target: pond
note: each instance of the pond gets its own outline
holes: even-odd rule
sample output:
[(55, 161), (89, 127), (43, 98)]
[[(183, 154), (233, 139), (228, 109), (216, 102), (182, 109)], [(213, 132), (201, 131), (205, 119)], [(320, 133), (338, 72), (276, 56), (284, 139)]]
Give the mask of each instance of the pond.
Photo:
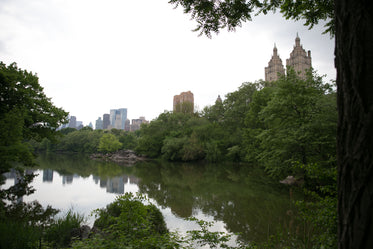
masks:
[[(184, 219), (191, 216), (208, 221), (215, 221), (214, 230), (241, 234), (237, 238), (246, 242), (251, 241), (262, 242), (281, 229), (286, 229), (294, 224), (294, 210), (293, 197), (289, 193), (289, 188), (268, 178), (262, 170), (248, 165), (226, 164), (187, 163), (145, 162), (139, 163), (134, 166), (124, 166), (109, 162), (95, 161), (81, 155), (67, 155), (51, 154), (39, 156), (38, 161), (39, 166), (31, 171), (39, 175), (34, 179), (32, 185), (36, 190), (34, 194), (24, 197), (24, 201), (38, 200), (43, 206), (50, 205), (64, 212), (70, 209), (88, 216), (92, 210), (103, 207), (115, 200), (116, 196), (128, 192), (145, 194), (162, 211), (169, 229), (183, 232), (198, 228), (194, 223)], [(8, 179), (5, 185), (11, 186), (16, 180), (12, 174), (7, 174)], [(91, 226), (95, 217), (89, 217), (88, 221)]]

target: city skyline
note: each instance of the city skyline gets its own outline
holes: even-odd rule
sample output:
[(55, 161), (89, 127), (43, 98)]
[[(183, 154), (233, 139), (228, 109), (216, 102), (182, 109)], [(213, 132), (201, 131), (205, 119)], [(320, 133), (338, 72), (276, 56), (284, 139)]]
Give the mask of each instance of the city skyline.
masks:
[[(324, 30), (323, 22), (310, 31), (302, 23), (284, 19), (280, 13), (255, 16), (252, 22), (245, 23), (234, 32), (222, 31), (210, 39), (191, 31), (198, 25), (180, 8), (174, 9), (173, 5), (163, 2), (149, 0), (139, 1), (126, 1), (114, 0), (106, 2), (96, 0), (66, 1), (46, 0), (34, 1), (20, 0), (4, 1), (0, 9), (0, 46), (1, 60), (6, 64), (16, 62), (20, 68), (37, 73), (40, 84), (56, 106), (61, 107), (76, 117), (85, 124), (94, 123), (98, 116), (113, 107), (124, 106), (130, 110), (128, 114), (130, 118), (144, 116), (150, 121), (165, 111), (173, 111), (172, 98), (175, 94), (188, 90), (193, 92), (197, 110), (214, 103), (219, 94), (223, 100), (228, 93), (235, 91), (245, 82), (254, 82), (264, 77), (263, 69), (271, 55), (274, 42), (282, 55), (292, 50), (294, 38), (297, 32), (308, 50), (312, 50), (312, 65), (320, 75), (327, 75), (326, 81), (335, 79), (334, 56), (334, 39), (322, 34)], [(143, 18), (138, 19), (138, 13), (143, 13)], [(134, 26), (133, 20), (138, 20)]]

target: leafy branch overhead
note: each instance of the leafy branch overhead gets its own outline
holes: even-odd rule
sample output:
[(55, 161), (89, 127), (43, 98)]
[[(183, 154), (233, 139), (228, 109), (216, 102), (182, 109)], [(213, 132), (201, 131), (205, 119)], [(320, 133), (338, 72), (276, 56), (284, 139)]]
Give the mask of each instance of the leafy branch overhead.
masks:
[(219, 30), (227, 28), (228, 31), (234, 31), (236, 27), (240, 27), (242, 22), (251, 21), (253, 15), (266, 14), (271, 11), (279, 10), (286, 19), (300, 20), (301, 19), (305, 20), (304, 25), (310, 28), (318, 24), (320, 20), (326, 21), (324, 33), (329, 33), (334, 36), (334, 2), (331, 0), (305, 0), (301, 1), (297, 0), (213, 0), (170, 0), (169, 3), (174, 4), (176, 9), (179, 6), (183, 7), (185, 13), (191, 14), (192, 19), (197, 20), (197, 26), (194, 31), (198, 31), (200, 35), (205, 35), (210, 38), (212, 33), (219, 33)]

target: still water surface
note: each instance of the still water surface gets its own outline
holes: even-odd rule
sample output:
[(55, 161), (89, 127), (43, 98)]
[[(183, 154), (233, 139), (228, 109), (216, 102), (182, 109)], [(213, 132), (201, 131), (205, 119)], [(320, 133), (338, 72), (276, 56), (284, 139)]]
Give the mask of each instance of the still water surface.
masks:
[[(140, 163), (130, 167), (108, 162), (94, 161), (80, 155), (53, 155), (42, 155), (38, 159), (39, 167), (33, 171), (38, 175), (32, 184), (36, 190), (34, 194), (23, 199), (26, 201), (37, 200), (45, 206), (50, 205), (65, 212), (71, 208), (75, 211), (88, 216), (92, 210), (103, 207), (115, 200), (116, 196), (128, 192), (134, 193), (139, 192), (144, 194), (161, 209), (169, 229), (183, 232), (198, 228), (195, 224), (183, 219), (193, 216), (199, 219), (216, 222), (212, 230), (228, 232), (241, 233), (238, 238), (245, 241), (263, 241), (280, 229), (293, 224), (293, 203), (290, 199), (288, 188), (268, 178), (262, 170), (246, 165), (223, 164), (179, 163), (152, 162)], [(12, 185), (15, 180), (8, 176), (7, 185)], [(93, 223), (95, 217), (89, 217), (88, 222)]]

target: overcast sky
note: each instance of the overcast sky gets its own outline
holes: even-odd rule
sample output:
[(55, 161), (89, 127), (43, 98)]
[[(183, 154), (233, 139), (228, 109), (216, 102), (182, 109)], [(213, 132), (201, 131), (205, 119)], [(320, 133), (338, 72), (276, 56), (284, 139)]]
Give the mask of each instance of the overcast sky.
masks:
[(165, 0), (0, 0), (0, 60), (7, 64), (15, 61), (20, 68), (37, 73), (46, 94), (56, 106), (61, 107), (87, 125), (112, 109), (128, 108), (128, 119), (134, 119), (144, 115), (147, 120), (152, 120), (165, 110), (172, 110), (173, 96), (189, 90), (194, 93), (195, 104), (200, 109), (215, 102), (218, 95), (224, 98), (227, 93), (235, 91), (244, 82), (253, 82), (264, 78), (264, 69), (272, 55), (275, 42), (284, 65), (294, 45), (297, 31), (303, 48), (311, 51), (313, 67), (322, 75), (327, 74), (326, 80), (335, 79), (334, 58), (334, 40), (328, 35), (321, 35), (324, 29), (322, 24), (309, 31), (302, 22), (286, 21), (280, 14), (254, 17), (252, 22), (245, 23), (233, 33), (224, 31), (210, 39), (191, 31), (197, 24), (180, 9), (175, 9)]

